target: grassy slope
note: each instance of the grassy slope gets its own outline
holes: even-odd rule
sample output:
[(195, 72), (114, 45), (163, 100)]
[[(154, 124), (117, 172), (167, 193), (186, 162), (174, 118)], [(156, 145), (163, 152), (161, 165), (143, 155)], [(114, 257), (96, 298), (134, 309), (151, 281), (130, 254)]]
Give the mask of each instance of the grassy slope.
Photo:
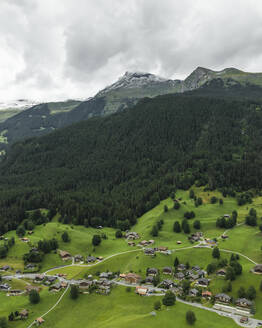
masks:
[[(172, 266), (175, 256), (179, 257), (180, 262), (189, 261), (191, 265), (198, 264), (204, 268), (212, 261), (211, 250), (205, 249), (196, 249), (179, 250), (179, 248), (191, 246), (184, 233), (177, 234), (172, 232), (173, 222), (177, 220), (182, 220), (184, 211), (194, 210), (202, 225), (201, 229), (207, 237), (219, 237), (224, 230), (215, 228), (215, 222), (217, 217), (235, 209), (239, 212), (238, 222), (243, 222), (244, 218), (251, 206), (257, 209), (259, 218), (261, 214), (262, 197), (255, 199), (252, 205), (238, 207), (234, 198), (225, 198), (222, 206), (218, 204), (210, 205), (210, 198), (214, 195), (222, 197), (219, 193), (205, 193), (200, 189), (195, 189), (197, 195), (203, 197), (204, 203), (201, 207), (195, 208), (192, 201), (188, 197), (188, 192), (179, 191), (176, 197), (182, 197), (182, 203), (185, 202), (178, 211), (172, 209), (174, 203), (169, 199), (165, 200), (158, 206), (141, 217), (132, 229), (140, 233), (142, 239), (151, 239), (150, 232), (156, 221), (163, 217), (165, 223), (161, 232), (155, 240), (157, 245), (165, 245), (172, 249), (178, 249), (170, 257), (159, 253), (155, 258), (147, 257), (137, 248), (128, 247), (126, 241), (122, 239), (115, 239), (115, 230), (108, 228), (101, 230), (76, 226), (63, 225), (55, 220), (48, 224), (36, 227), (34, 234), (29, 237), (34, 244), (40, 239), (56, 237), (59, 241), (60, 249), (67, 250), (73, 254), (81, 254), (85, 256), (89, 254), (106, 257), (119, 252), (123, 252), (137, 249), (137, 252), (132, 252), (113, 257), (91, 268), (73, 266), (53, 271), (67, 273), (69, 278), (80, 278), (87, 274), (109, 270), (125, 272), (132, 270), (144, 276), (147, 267), (156, 267), (160, 269), (165, 266)], [(171, 326), (174, 316), (180, 327), (185, 327), (184, 314), (177, 317), (176, 313), (184, 313), (187, 307), (178, 303), (171, 311), (162, 310), (155, 318), (147, 315), (152, 309), (153, 298), (140, 298), (135, 295), (124, 292), (120, 286), (113, 291), (112, 296), (106, 297), (95, 295), (84, 295), (74, 304), (67, 296), (53, 314), (48, 315), (48, 321), (45, 325), (55, 327), (70, 327), (74, 324), (74, 320), (80, 320), (83, 326), (88, 322), (87, 327), (109, 327), (114, 321), (114, 328), (124, 324), (128, 327), (138, 326), (143, 327), (149, 322), (152, 327), (164, 323), (166, 327)], [(261, 263), (262, 259), (260, 248), (262, 236), (257, 227), (253, 228), (244, 225), (228, 231), (229, 239), (225, 241), (220, 241), (220, 248), (229, 249), (243, 253), (249, 256), (254, 260)], [(243, 266), (243, 274), (233, 282), (232, 296), (236, 297), (238, 288), (244, 286), (254, 285), (258, 291), (256, 301), (257, 312), (255, 317), (262, 318), (262, 296), (259, 289), (261, 277), (248, 272), (253, 265), (242, 257), (240, 262)], [(16, 245), (9, 251), (8, 258), (0, 261), (0, 265), (8, 263), (17, 268), (23, 267), (21, 257), (30, 247), (16, 238)], [(0, 316), (17, 306), (21, 308), (28, 302), (24, 296), (9, 298), (0, 293), (0, 298), (9, 299), (4, 308), (0, 310)], [(55, 253), (46, 256), (42, 267), (42, 271), (63, 263)], [(44, 312), (55, 299), (54, 295), (47, 296), (46, 291), (42, 291), (43, 299), (43, 304), (35, 306), (36, 311)], [(208, 320), (213, 320), (214, 314), (196, 310), (199, 326), (206, 327)], [(93, 234), (102, 232), (107, 234), (109, 240), (104, 240), (95, 250), (91, 244)], [(225, 283), (224, 279), (214, 276), (210, 288), (215, 293), (220, 292)], [(66, 230), (70, 234), (71, 242), (66, 244), (61, 242), (61, 233)], [(162, 209), (165, 204), (169, 206), (169, 211), (165, 214)], [(234, 327), (234, 323), (230, 320), (226, 327)], [(219, 317), (218, 323), (222, 326), (222, 321), (227, 319)], [(177, 245), (176, 240), (181, 240), (183, 245)], [(223, 253), (222, 257), (229, 258), (229, 254)], [(15, 232), (9, 232), (7, 236), (15, 235)], [(77, 311), (81, 313), (79, 317), (73, 313)], [(53, 326), (53, 318), (59, 318)], [(193, 220), (189, 220), (191, 227)], [(113, 303), (113, 312), (110, 304)], [(68, 311), (64, 310), (68, 307)]]

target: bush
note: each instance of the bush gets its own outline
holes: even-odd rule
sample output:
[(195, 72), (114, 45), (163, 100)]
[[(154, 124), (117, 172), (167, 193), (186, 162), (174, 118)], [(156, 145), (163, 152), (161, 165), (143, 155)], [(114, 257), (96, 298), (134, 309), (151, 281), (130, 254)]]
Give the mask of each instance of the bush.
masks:
[(4, 317), (0, 317), (0, 328), (6, 328), (7, 326), (7, 319)]
[(38, 304), (40, 301), (40, 297), (39, 293), (35, 290), (31, 290), (29, 293), (29, 300), (31, 304)]
[(94, 235), (92, 239), (92, 242), (93, 246), (97, 246), (100, 245), (101, 241), (101, 239), (100, 235)]
[(188, 312), (187, 310), (186, 316), (186, 320), (188, 324), (193, 325), (195, 323), (196, 319), (196, 317), (193, 311), (189, 310)]
[(122, 238), (122, 231), (121, 230), (117, 230), (115, 234), (115, 237), (118, 238)]
[(161, 302), (160, 301), (156, 301), (154, 304), (154, 309), (156, 310), (160, 310), (161, 308)]
[(165, 295), (162, 300), (162, 303), (167, 306), (172, 306), (174, 305), (176, 301), (176, 297), (175, 294), (170, 291), (167, 291)]

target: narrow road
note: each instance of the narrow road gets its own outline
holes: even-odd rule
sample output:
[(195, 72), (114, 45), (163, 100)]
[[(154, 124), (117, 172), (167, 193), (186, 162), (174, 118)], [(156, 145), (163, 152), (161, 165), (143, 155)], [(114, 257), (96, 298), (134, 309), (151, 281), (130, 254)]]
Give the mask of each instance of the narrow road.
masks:
[[(67, 287), (56, 303), (46, 312), (42, 315), (40, 317), (44, 318), (47, 314), (54, 310), (56, 307), (61, 301), (68, 290), (70, 286), (70, 285), (69, 283)], [(34, 321), (26, 328), (30, 328), (34, 325), (35, 321), (34, 319)]]

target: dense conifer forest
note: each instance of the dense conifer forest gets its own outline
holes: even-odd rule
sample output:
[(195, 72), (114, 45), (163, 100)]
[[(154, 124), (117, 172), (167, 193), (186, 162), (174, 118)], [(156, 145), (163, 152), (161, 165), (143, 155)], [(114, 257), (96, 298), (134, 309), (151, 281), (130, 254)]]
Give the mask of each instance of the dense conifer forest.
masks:
[[(26, 216), (26, 210), (45, 208), (62, 215), (63, 222), (96, 226), (103, 225), (116, 227), (124, 230), (136, 222), (136, 218), (153, 207), (177, 188), (187, 189), (193, 184), (206, 186), (211, 189), (219, 188), (226, 194), (252, 189), (259, 190), (262, 186), (262, 106), (259, 101), (259, 89), (255, 90), (257, 100), (249, 101), (250, 87), (234, 90), (228, 89), (223, 98), (212, 85), (206, 91), (202, 88), (198, 91), (180, 95), (168, 95), (143, 99), (133, 108), (105, 118), (93, 118), (38, 138), (33, 138), (15, 144), (1, 164), (0, 171), (0, 234), (17, 227)], [(234, 95), (238, 96), (241, 92), (242, 100), (234, 100)]]

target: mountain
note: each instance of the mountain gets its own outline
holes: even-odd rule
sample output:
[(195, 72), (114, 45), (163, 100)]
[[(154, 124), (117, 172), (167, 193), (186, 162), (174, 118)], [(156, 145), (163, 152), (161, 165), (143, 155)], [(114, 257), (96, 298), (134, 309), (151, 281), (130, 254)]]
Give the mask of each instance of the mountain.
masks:
[[(248, 92), (247, 96), (252, 98), (254, 94), (260, 99), (262, 92), (262, 73), (248, 73), (232, 68), (227, 68), (221, 71), (213, 71), (209, 69), (198, 67), (184, 81), (165, 79), (149, 73), (137, 72), (127, 72), (116, 82), (97, 93), (97, 95), (85, 101), (71, 101), (56, 103), (39, 104), (7, 119), (0, 124), (0, 152), (3, 154), (10, 144), (22, 139), (29, 137), (44, 135), (56, 129), (97, 116), (104, 116), (124, 110), (135, 105), (142, 98), (174, 93), (179, 93), (197, 89), (215, 80), (220, 83), (219, 89), (229, 90), (228, 95), (232, 95), (233, 88), (238, 89), (238, 93), (234, 92), (236, 97), (242, 96), (240, 89), (250, 85), (257, 90), (250, 94)], [(221, 92), (225, 97), (225, 91)]]
[[(102, 225), (115, 226), (124, 230), (135, 223), (137, 217), (157, 204), (177, 188), (187, 189), (194, 184), (212, 189), (217, 188), (226, 194), (251, 189), (258, 190), (262, 188), (262, 102), (246, 100), (234, 100), (235, 85), (230, 92), (230, 97), (222, 97), (222, 91), (229, 95), (223, 86), (219, 92), (219, 99), (215, 96), (213, 83), (206, 83), (203, 87), (187, 93), (167, 95), (143, 99), (133, 107), (105, 117), (97, 117), (60, 129), (41, 137), (28, 139), (14, 144), (0, 166), (0, 230), (0, 234), (8, 229), (16, 227), (23, 217), (24, 211), (34, 208), (50, 208), (61, 213), (65, 221), (80, 224), (90, 221), (94, 217), (99, 217)], [(248, 94), (249, 86), (240, 85), (242, 92)]]

